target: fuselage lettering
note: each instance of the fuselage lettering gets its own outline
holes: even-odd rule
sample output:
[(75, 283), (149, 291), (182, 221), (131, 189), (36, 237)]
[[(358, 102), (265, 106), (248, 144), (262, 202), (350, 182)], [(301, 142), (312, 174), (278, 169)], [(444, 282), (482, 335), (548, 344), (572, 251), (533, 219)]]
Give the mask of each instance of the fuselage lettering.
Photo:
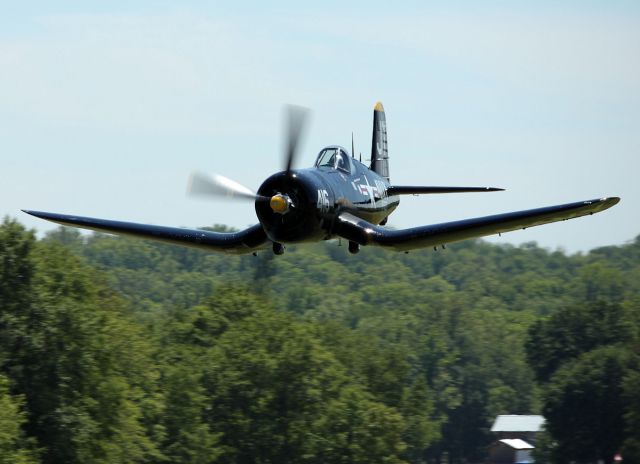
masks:
[(327, 212), (330, 208), (329, 196), (327, 190), (325, 189), (318, 189), (317, 192), (318, 193), (317, 200), (317, 209), (321, 211), (323, 213)]

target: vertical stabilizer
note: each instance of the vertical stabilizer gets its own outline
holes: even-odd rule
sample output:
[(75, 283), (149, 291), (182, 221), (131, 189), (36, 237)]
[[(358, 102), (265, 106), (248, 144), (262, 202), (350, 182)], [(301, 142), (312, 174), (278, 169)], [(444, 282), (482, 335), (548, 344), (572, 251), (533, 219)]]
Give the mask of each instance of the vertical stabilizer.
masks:
[(384, 109), (381, 102), (377, 102), (374, 108), (373, 127), (371, 162), (370, 169), (377, 173), (382, 177), (389, 181), (388, 153), (387, 138), (386, 119)]

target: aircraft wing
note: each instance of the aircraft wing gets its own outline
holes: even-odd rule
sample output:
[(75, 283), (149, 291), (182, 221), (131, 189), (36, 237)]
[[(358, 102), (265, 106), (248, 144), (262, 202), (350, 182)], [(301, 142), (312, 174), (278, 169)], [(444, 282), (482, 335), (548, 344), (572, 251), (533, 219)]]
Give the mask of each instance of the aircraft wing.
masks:
[(28, 214), (63, 225), (72, 226), (101, 232), (138, 237), (167, 243), (232, 254), (243, 254), (252, 252), (271, 244), (261, 225), (259, 224), (238, 232), (222, 233), (202, 230), (150, 225), (52, 213), (27, 210), (22, 211)]
[(375, 225), (356, 217), (350, 213), (342, 213), (337, 217), (334, 232), (344, 238), (363, 245), (377, 245), (403, 251), (441, 245), (448, 243), (536, 226), (558, 221), (570, 219), (603, 211), (615, 205), (621, 200), (617, 197), (610, 197), (521, 211), (424, 226), (401, 230), (391, 230)]

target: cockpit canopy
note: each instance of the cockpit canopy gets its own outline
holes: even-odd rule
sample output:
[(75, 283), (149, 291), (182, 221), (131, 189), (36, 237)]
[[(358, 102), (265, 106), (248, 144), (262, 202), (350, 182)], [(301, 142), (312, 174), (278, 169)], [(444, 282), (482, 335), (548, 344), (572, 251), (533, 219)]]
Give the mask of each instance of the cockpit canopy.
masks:
[(340, 170), (348, 174), (352, 173), (351, 158), (344, 148), (336, 146), (324, 148), (319, 154), (315, 166), (318, 167), (323, 167)]

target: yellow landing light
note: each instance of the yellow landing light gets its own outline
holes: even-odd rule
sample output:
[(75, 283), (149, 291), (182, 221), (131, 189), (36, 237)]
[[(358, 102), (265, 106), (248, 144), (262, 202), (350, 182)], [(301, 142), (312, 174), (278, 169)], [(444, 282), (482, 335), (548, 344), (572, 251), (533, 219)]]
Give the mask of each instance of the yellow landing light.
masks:
[(286, 198), (278, 194), (273, 196), (270, 200), (270, 206), (272, 210), (276, 213), (284, 214), (288, 209), (288, 203)]

